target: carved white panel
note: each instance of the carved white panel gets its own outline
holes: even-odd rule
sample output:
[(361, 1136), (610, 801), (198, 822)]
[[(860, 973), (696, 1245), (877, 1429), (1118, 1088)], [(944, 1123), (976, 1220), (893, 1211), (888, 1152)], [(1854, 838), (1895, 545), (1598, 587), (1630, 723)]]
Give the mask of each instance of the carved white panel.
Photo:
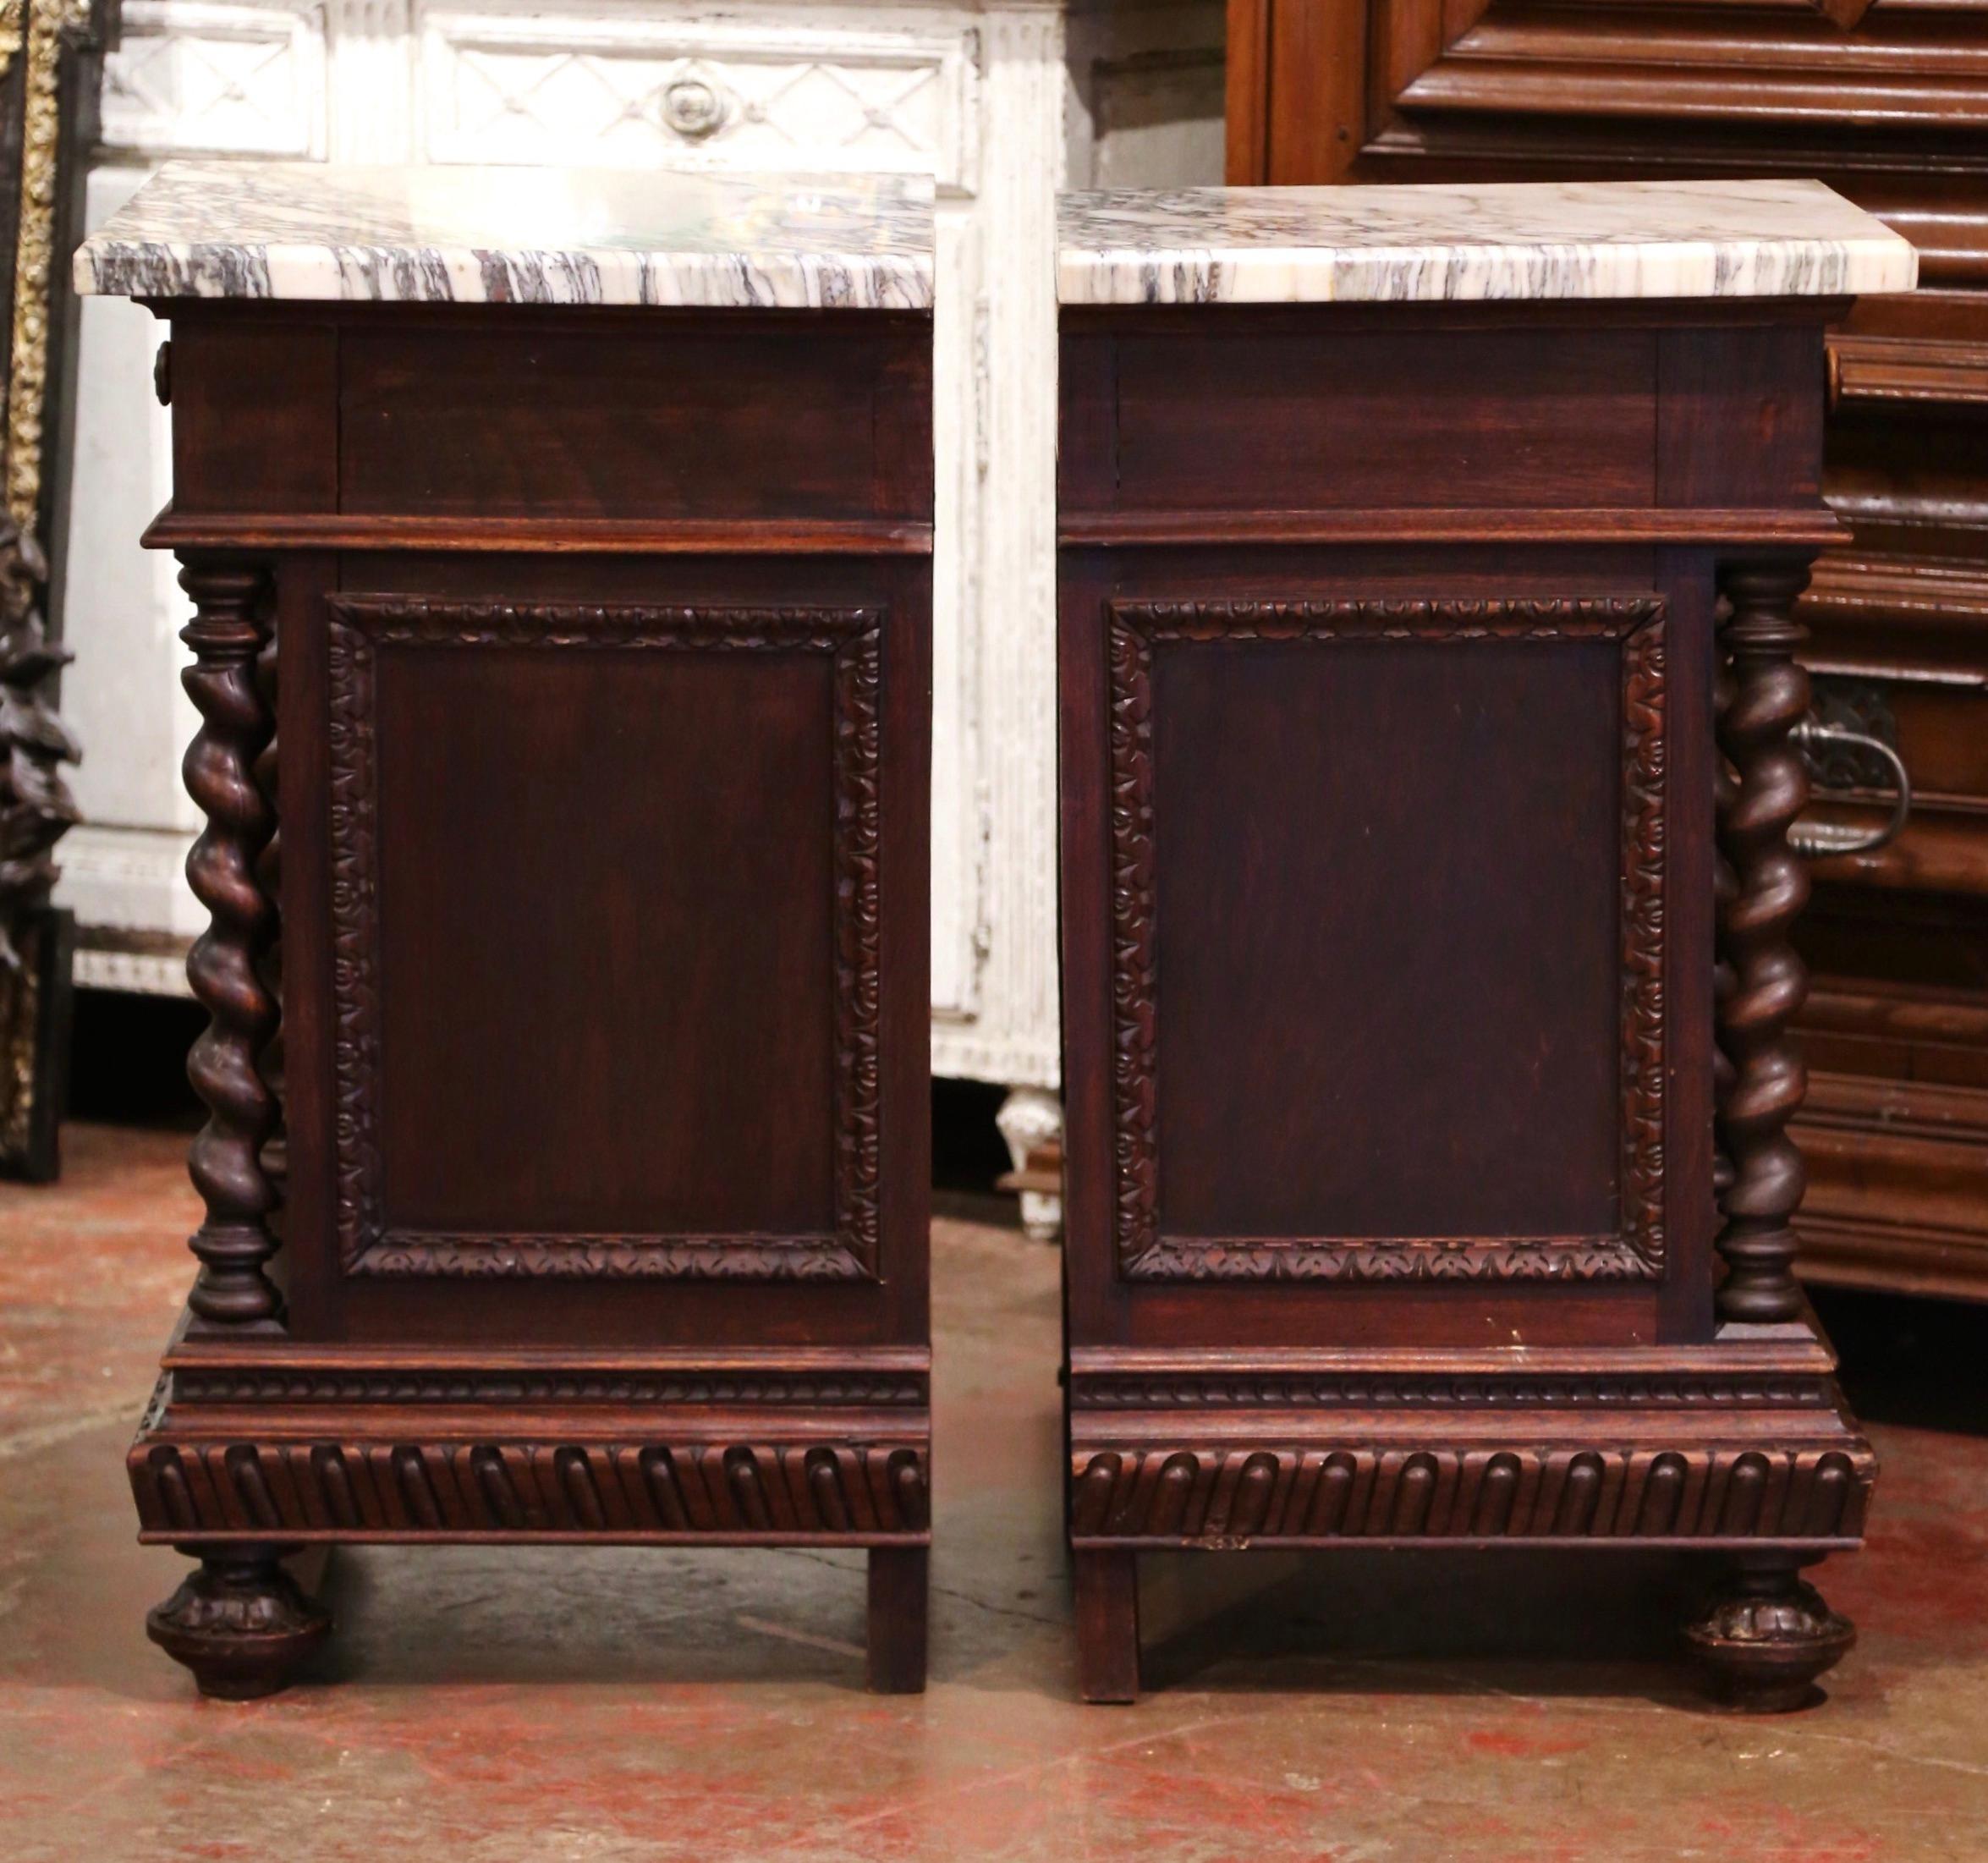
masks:
[(228, 4), (197, 0), (126, 0), (118, 48), (107, 58), (102, 107), (102, 139), (107, 147), (158, 156), (192, 152), (317, 158), (326, 154), (325, 74), (327, 28), (323, 7), (316, 3)]
[(626, 12), (580, 18), (424, 8), (420, 21), (425, 156), (437, 162), (577, 162), (792, 170), (929, 173), (947, 189), (972, 186), (969, 41), (955, 19), (947, 30), (863, 30), (803, 26), (794, 19), (707, 23)]

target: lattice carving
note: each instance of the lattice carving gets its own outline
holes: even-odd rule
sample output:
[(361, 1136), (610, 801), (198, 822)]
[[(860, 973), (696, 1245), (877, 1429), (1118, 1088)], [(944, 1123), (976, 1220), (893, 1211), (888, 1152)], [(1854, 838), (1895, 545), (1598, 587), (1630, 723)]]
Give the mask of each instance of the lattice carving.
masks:
[[(881, 618), (874, 608), (763, 609), (523, 605), (384, 598), (333, 598), (329, 635), (338, 1234), (347, 1272), (365, 1274), (858, 1279), (876, 1276), (881, 1218), (880, 805)], [(382, 646), (438, 651), (505, 646), (541, 651), (821, 652), (834, 661), (836, 1225), (833, 1233), (635, 1235), (442, 1233), (388, 1228), (381, 1205), (382, 1163), (377, 1129), (380, 1026), (373, 704), (376, 653)]]
[[(1641, 1279), (1661, 1275), (1663, 1259), (1665, 651), (1661, 600), (1645, 598), (1150, 603), (1112, 602), (1108, 608), (1112, 938), (1114, 1215), (1119, 1271), (1129, 1279)], [(1619, 640), (1622, 667), (1621, 1216), (1615, 1234), (1529, 1238), (1186, 1238), (1161, 1234), (1158, 1220), (1157, 992), (1159, 937), (1156, 910), (1151, 677), (1156, 644), (1236, 640), (1272, 640), (1328, 647), (1338, 641)]]

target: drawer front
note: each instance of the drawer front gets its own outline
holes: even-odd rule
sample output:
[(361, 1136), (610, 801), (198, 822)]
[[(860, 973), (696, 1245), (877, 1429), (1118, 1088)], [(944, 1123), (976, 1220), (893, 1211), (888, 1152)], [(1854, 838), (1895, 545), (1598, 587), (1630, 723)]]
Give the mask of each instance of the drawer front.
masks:
[[(931, 519), (930, 325), (870, 316), (782, 320), (755, 311), (739, 314), (728, 328), (612, 326), (600, 317), (530, 331), (508, 327), (347, 329), (340, 338), (340, 508), (347, 513), (628, 519)], [(612, 372), (597, 360), (606, 342), (618, 343)]]
[[(175, 514), (354, 519), (709, 521), (831, 525), (876, 519), (929, 525), (932, 514), (931, 325), (924, 316), (878, 313), (512, 309), (497, 319), (472, 307), (275, 305), (262, 312), (183, 303), (174, 308), (172, 343)], [(607, 344), (616, 349), (612, 371), (598, 360)]]
[(762, 171), (930, 173), (946, 188), (975, 189), (971, 36), (963, 31), (824, 30), (804, 21), (699, 23), (623, 16), (555, 17), (426, 8), (420, 18), (425, 157), (432, 162), (625, 164), (634, 167), (703, 165)]

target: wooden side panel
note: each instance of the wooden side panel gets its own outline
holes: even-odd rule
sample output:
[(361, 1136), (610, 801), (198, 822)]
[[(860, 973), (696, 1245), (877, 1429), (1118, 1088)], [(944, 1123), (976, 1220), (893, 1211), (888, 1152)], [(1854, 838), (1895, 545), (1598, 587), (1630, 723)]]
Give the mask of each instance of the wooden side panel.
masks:
[(1172, 642), (1157, 652), (1152, 688), (1157, 941), (1157, 1091), (1163, 1146), (1158, 1217), (1162, 1233), (1205, 1236), (1394, 1238), (1598, 1234), (1614, 1228), (1617, 1175), (1619, 783), (1617, 641)]
[(1667, 506), (1744, 507), (1762, 502), (1815, 501), (1821, 493), (1825, 370), (1823, 332), (1818, 324), (1797, 323), (1787, 327), (1681, 328), (1664, 332), (1660, 340), (1661, 415), (1657, 442), (1657, 501)]
[(290, 762), (321, 770), (321, 809), (285, 826), (287, 897), (323, 915), (294, 920), (286, 952), (292, 1071), (310, 1080), (294, 1106), (289, 1234), (294, 1323), (310, 1338), (591, 1340), (921, 1339), (929, 1150), (925, 1048), (929, 613), (922, 566), (383, 557), (347, 560), (343, 591), (292, 588), (285, 600), (319, 641), (283, 694)]
[[(602, 519), (777, 518), (799, 521), (869, 516), (930, 517), (929, 328), (884, 316), (848, 318), (831, 338), (827, 317), (744, 312), (684, 323), (651, 315), (637, 325), (601, 315), (585, 323), (553, 316), (503, 321), (354, 323), (345, 330), (339, 436), (342, 510), (351, 514), (567, 516)], [(614, 343), (614, 368), (601, 367), (601, 345)]]
[(338, 501), (338, 332), (332, 316), (228, 317), (197, 305), (176, 305), (173, 316), (170, 357), (175, 508), (184, 513), (302, 514), (334, 512)]
[(528, 621), (445, 604), (415, 608), (374, 654), (378, 1113), (386, 1150), (378, 1190), (381, 1231), (544, 1237), (825, 1237), (835, 1229), (837, 633), (874, 657), (878, 618), (854, 611), (658, 611), (590, 646), (598, 619), (546, 608)]
[(1112, 360), (1116, 440), (1109, 497), (1113, 509), (1304, 509), (1471, 504), (1497, 507), (1557, 503), (1636, 507), (1653, 502), (1656, 453), (1656, 344), (1649, 330), (1567, 331), (1551, 344), (1522, 331), (1452, 328), (1439, 340), (1398, 330), (1309, 327), (1258, 318), (1227, 330), (1218, 312), (1205, 329), (1149, 337), (1129, 330), (1117, 339)]
[[(1063, 844), (1072, 1338), (1146, 1345), (1617, 1342), (1705, 1337), (1710, 1232), (1710, 1051), (1666, 1018), (1680, 1046), (1662, 1118), (1678, 1149), (1663, 1215), (1667, 1266), (1661, 1279), (1572, 1273), (1573, 1260), (1508, 1245), (1617, 1206), (1623, 1180), (1618, 823), (1623, 768), (1619, 646), (1542, 645), (1540, 705), (1568, 709), (1569, 729), (1522, 802), (1528, 756), (1510, 735), (1535, 715), (1481, 684), (1467, 697), (1445, 682), (1504, 679), (1490, 659), (1443, 668), (1467, 644), (1398, 640), (1372, 651), (1349, 642), (1224, 641), (1222, 616), (1266, 608), (1369, 597), (1401, 617), (1446, 599), (1565, 600), (1578, 591), (1630, 602), (1660, 586), (1648, 552), (1286, 549), (1237, 554), (1211, 549), (1064, 552), (1062, 609)], [(1126, 861), (1126, 816), (1138, 805), (1113, 762), (1128, 724), (1151, 745), (1159, 770), (1151, 824), (1156, 901), (1150, 1008), (1129, 1003), (1125, 901), (1140, 866)], [(1126, 712), (1110, 616), (1169, 613), (1185, 640), (1161, 644), (1147, 702)], [(1156, 1253), (1128, 1275), (1126, 1142), (1151, 1095)], [(1709, 899), (1710, 800), (1669, 824), (1667, 878), (1690, 878)], [(1453, 1076), (1414, 1061), (1453, 1052), (1518, 1075), (1523, 1110), (1480, 1069), (1469, 1106), (1437, 1107)], [(1709, 908), (1681, 936), (1705, 976), (1685, 981), (1682, 1014), (1709, 1018)], [(1468, 1208), (1477, 1259), (1420, 1257), (1413, 1246)], [(1680, 679), (1705, 678), (1705, 618), (1686, 603)], [(1453, 741), (1410, 755), (1445, 695), (1464, 706)], [(1505, 893), (1481, 843), (1518, 863), (1536, 854), (1542, 871)], [(1126, 1071), (1128, 1031), (1148, 1034), (1157, 1066)], [(1679, 720), (1695, 758), (1705, 755), (1705, 717), (1686, 704)], [(1425, 988), (1390, 992), (1388, 977), (1421, 953)], [(1445, 992), (1500, 977), (1510, 982), (1460, 1007)], [(1398, 840), (1370, 855), (1359, 829), (1383, 818)], [(1497, 1156), (1472, 1152), (1475, 1135), (1498, 1129), (1507, 1142)], [(1461, 904), (1476, 875), (1491, 887), (1484, 910)], [(1490, 827), (1475, 812), (1502, 799), (1513, 807)], [(1392, 949), (1360, 942), (1386, 923)], [(1506, 775), (1483, 770), (1485, 756), (1508, 756)], [(1434, 656), (1412, 669), (1387, 653)], [(1524, 640), (1485, 647), (1531, 656)]]

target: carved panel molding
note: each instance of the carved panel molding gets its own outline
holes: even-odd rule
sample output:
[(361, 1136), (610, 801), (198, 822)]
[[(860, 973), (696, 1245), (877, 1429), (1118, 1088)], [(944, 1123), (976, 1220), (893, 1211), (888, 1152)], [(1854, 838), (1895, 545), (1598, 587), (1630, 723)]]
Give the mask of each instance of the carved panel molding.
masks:
[[(881, 1135), (879, 906), (881, 613), (874, 608), (667, 608), (333, 597), (329, 604), (337, 1236), (349, 1274), (875, 1279), (878, 1272)], [(391, 1228), (382, 1208), (382, 1162), (377, 1129), (381, 1057), (374, 712), (376, 662), (381, 651), (456, 651), (500, 646), (547, 652), (821, 653), (834, 666), (836, 1225), (832, 1234), (580, 1234), (435, 1233)]]
[(1278, 1541), (1527, 1539), (1639, 1541), (1854, 1538), (1859, 1532), (1876, 1465), (1866, 1444), (1856, 1438), (1833, 1447), (1622, 1444), (1618, 1446), (1463, 1447), (1338, 1443), (1079, 1448), (1072, 1459), (1072, 1533), (1078, 1541), (1227, 1543)]
[(692, 19), (560, 18), (552, 27), (539, 16), (427, 8), (420, 13), (421, 81), (426, 110), (426, 155), (434, 161), (590, 160), (646, 164), (929, 173), (943, 186), (971, 189), (975, 184), (974, 45), (969, 36), (930, 15), (892, 31), (820, 30)]
[(104, 139), (111, 146), (151, 154), (218, 153), (323, 159), (328, 152), (327, 79), (332, 30), (320, 0), (128, 0), (118, 51), (107, 62), (103, 113)]
[[(1663, 1124), (1664, 624), (1658, 597), (1469, 601), (1225, 602), (1107, 604), (1112, 811), (1114, 1213), (1118, 1269), (1127, 1279), (1636, 1279), (1661, 1276), (1665, 1243), (1661, 1200)], [(1167, 1235), (1159, 1225), (1157, 1052), (1160, 939), (1154, 884), (1155, 781), (1151, 749), (1153, 657), (1159, 645), (1241, 640), (1274, 641), (1317, 650), (1341, 641), (1475, 642), (1615, 640), (1621, 643), (1622, 743), (1620, 1220), (1613, 1234), (1486, 1238), (1274, 1238)]]
[(925, 1536), (929, 1527), (925, 1452), (922, 1443), (613, 1441), (573, 1437), (526, 1439), (508, 1436), (470, 1441), (323, 1439), (300, 1441), (140, 1437), (128, 1465), (144, 1533), (162, 1537), (277, 1536), (286, 1540), (378, 1538), (398, 1541), (585, 1537), (591, 1541), (839, 1539), (855, 1543)]
[(251, 1367), (176, 1371), (170, 1391), (175, 1400), (192, 1404), (541, 1404), (733, 1405), (788, 1405), (810, 1408), (923, 1407), (928, 1401), (927, 1382), (921, 1374), (860, 1371), (645, 1371), (565, 1370), (539, 1371), (495, 1367), (465, 1369), (300, 1368), (267, 1364)]
[(1331, 1373), (1250, 1371), (1208, 1372), (1072, 1374), (1070, 1402), (1074, 1410), (1234, 1410), (1312, 1408), (1355, 1410), (1430, 1407), (1461, 1411), (1540, 1408), (1570, 1409), (1595, 1405), (1684, 1410), (1791, 1408), (1831, 1410), (1835, 1400), (1831, 1382), (1822, 1376), (1695, 1373), (1461, 1371), (1414, 1374), (1384, 1371)]
[[(1458, 151), (1464, 141), (1516, 154), (1529, 133), (1523, 119), (1584, 120), (1593, 137), (1633, 140), (1638, 161), (1663, 156), (1658, 124), (1683, 125), (1694, 142), (1733, 144), (1746, 131), (1769, 125), (1798, 145), (1823, 121), (1858, 121), (1867, 131), (1868, 153), (1851, 153), (1852, 166), (1897, 166), (1895, 139), (1932, 132), (1976, 134), (1988, 120), (1988, 55), (1982, 51), (1979, 7), (1951, 5), (1942, 38), (1913, 5), (1860, 0), (1805, 0), (1764, 9), (1752, 0), (1672, 0), (1641, 10), (1631, 24), (1614, 9), (1539, 4), (1539, 0), (1473, 0), (1431, 32), (1413, 0), (1390, 0), (1373, 11), (1389, 78), (1384, 121), (1365, 155)], [(1787, 154), (1777, 149), (1754, 167), (1788, 167)]]

